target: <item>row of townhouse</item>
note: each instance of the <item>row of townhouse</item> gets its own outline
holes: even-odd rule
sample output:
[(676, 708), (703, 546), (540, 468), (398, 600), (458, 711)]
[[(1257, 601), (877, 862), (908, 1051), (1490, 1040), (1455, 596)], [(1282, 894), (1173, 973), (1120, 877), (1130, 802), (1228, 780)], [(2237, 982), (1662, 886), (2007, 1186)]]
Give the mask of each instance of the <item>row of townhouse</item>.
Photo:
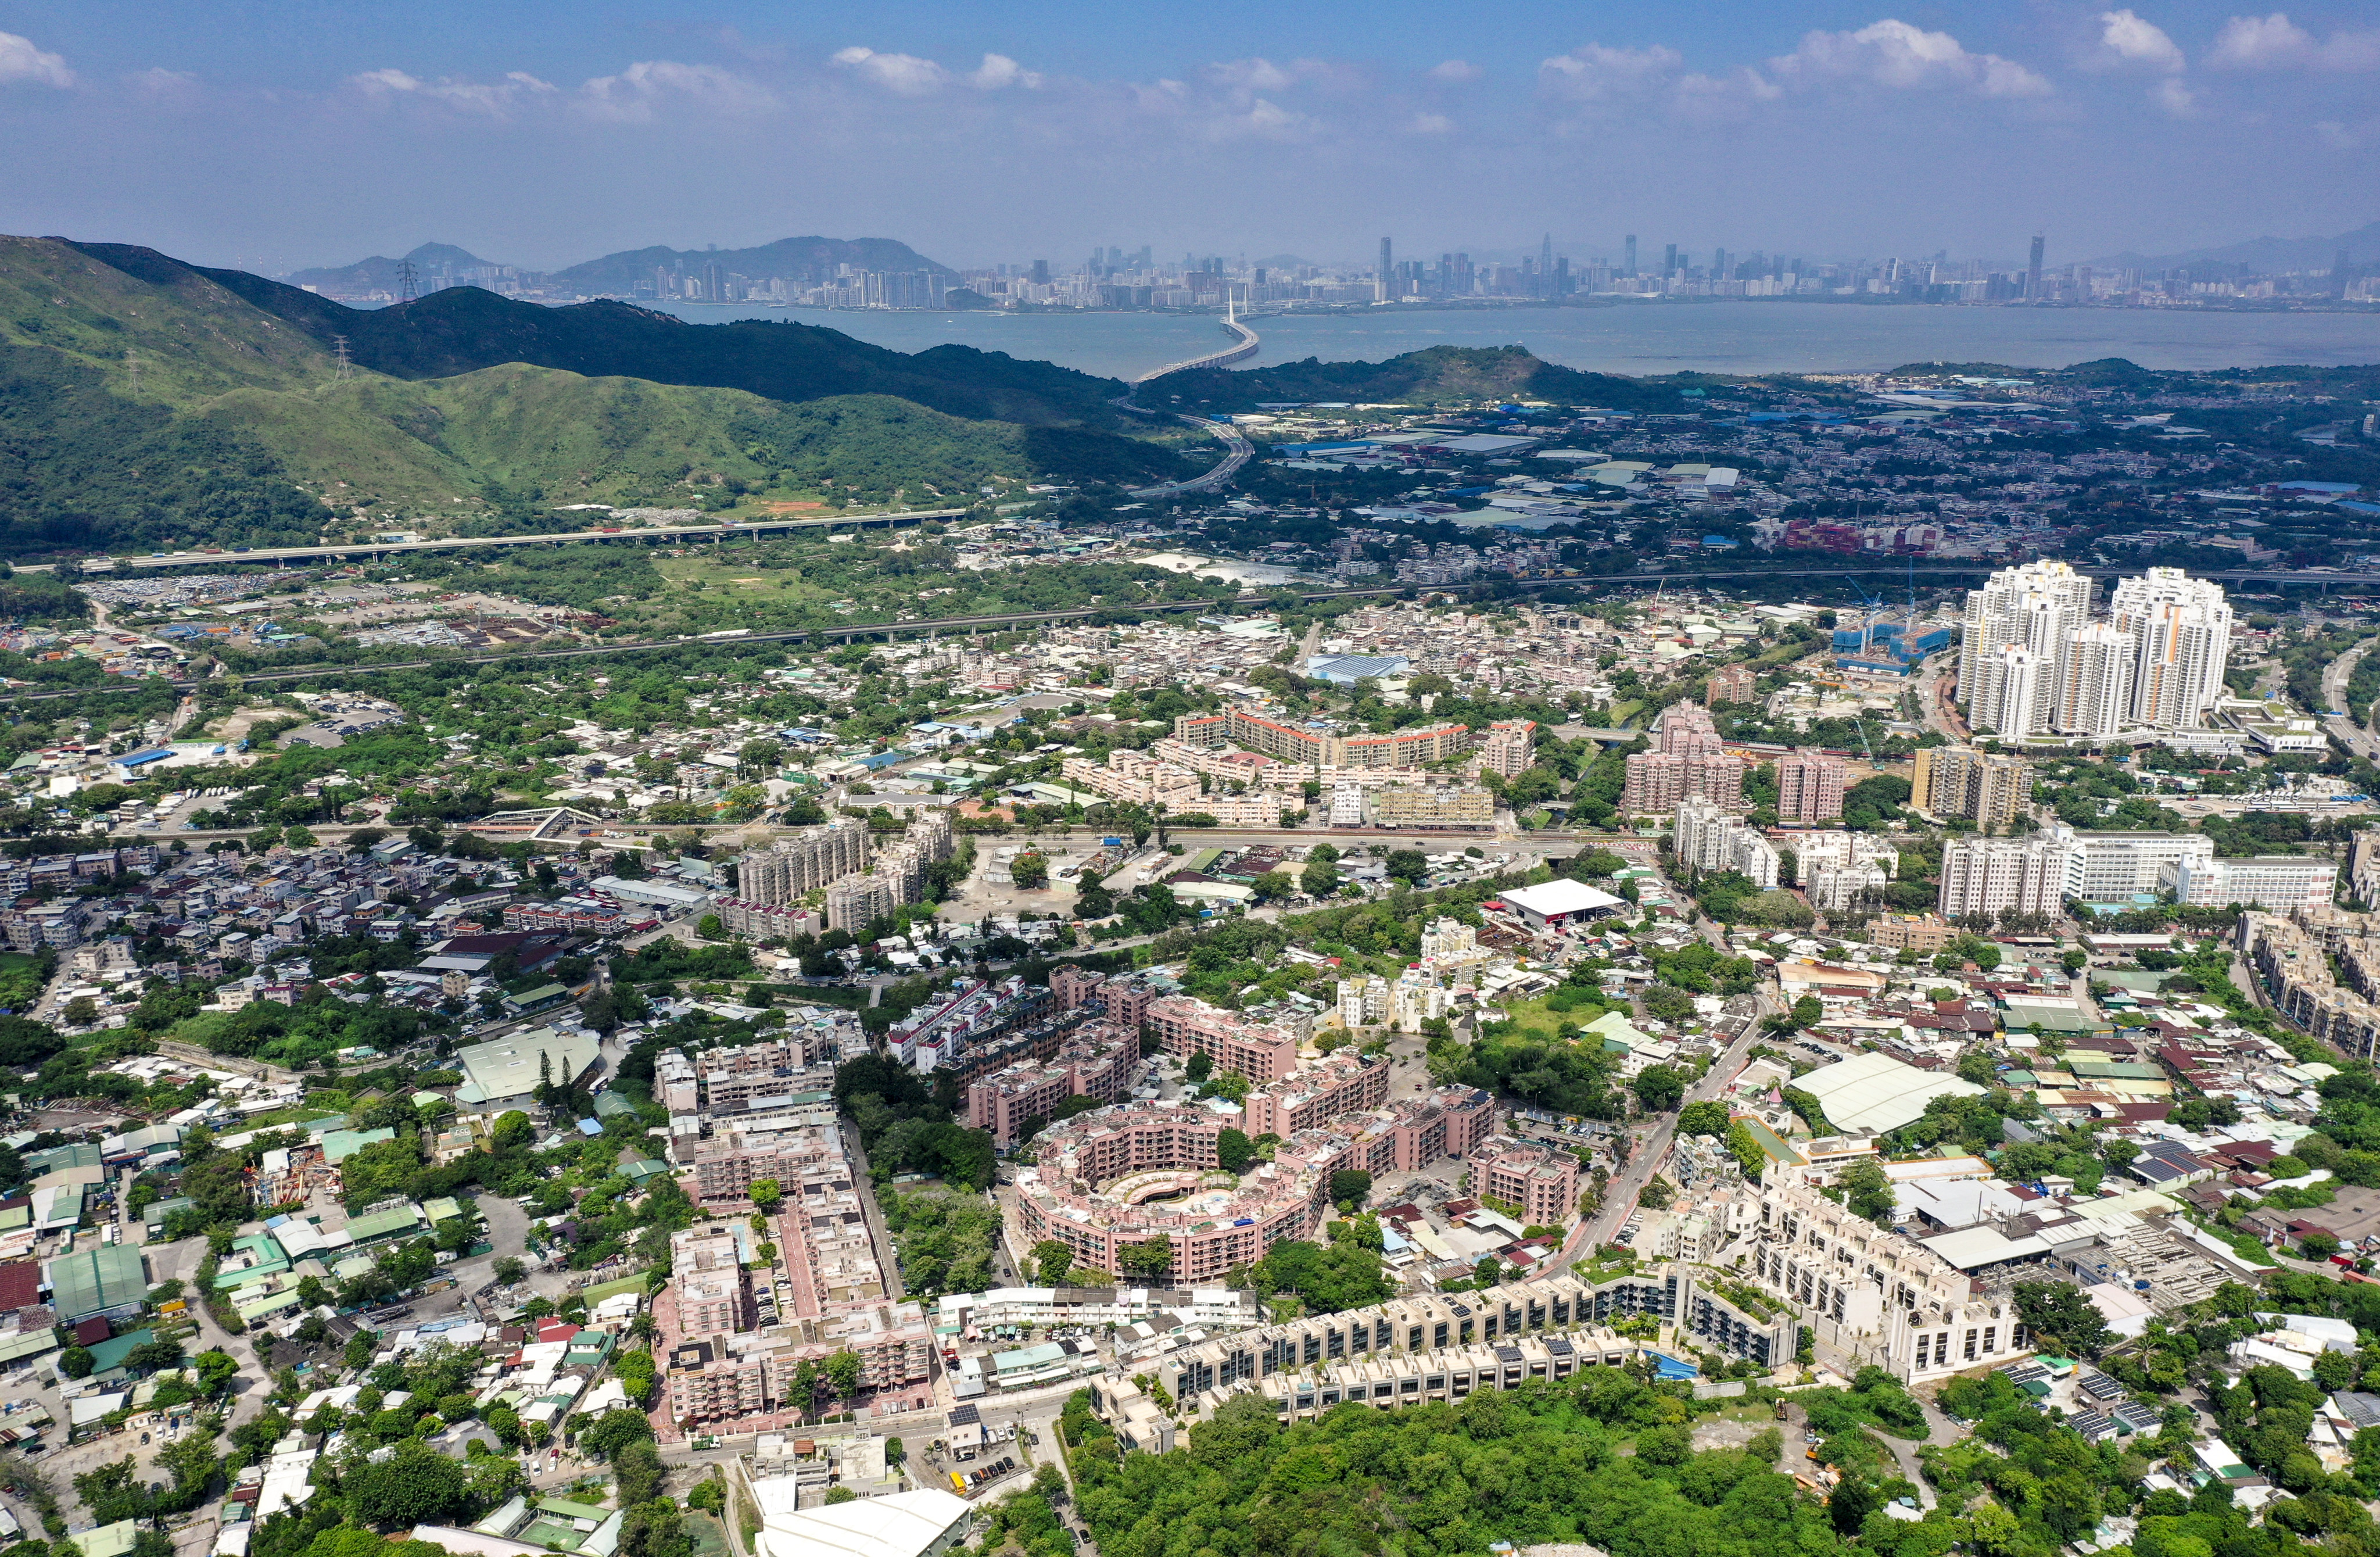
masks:
[(2380, 1011), (2368, 997), (2380, 967), (2380, 918), (2324, 906), (2286, 916), (2250, 911), (2241, 915), (2239, 934), (2241, 950), (2259, 973), (2276, 1006), (2300, 1027), (2350, 1056), (2369, 1059), (2380, 1051)]
[(1417, 769), (1462, 756), (1472, 748), (1472, 732), (1466, 724), (1452, 723), (1410, 728), (1381, 735), (1348, 735), (1295, 724), (1232, 708), (1220, 713), (1178, 715), (1173, 731), (1174, 739), (1207, 748), (1235, 748), (1307, 768), (1319, 766), (1372, 769)]
[[(1762, 1287), (1788, 1301), (1810, 1322), (1818, 1338), (1864, 1364), (1879, 1365), (1909, 1384), (1935, 1381), (1975, 1365), (2027, 1352), (2032, 1341), (2005, 1283), (1974, 1277), (1936, 1248), (1870, 1222), (1823, 1196), (1819, 1172), (1770, 1165), (1747, 1191), (1758, 1207), (1747, 1274)], [(2026, 1247), (2003, 1239), (1994, 1247)]]
[(1620, 1320), (1647, 1316), (1670, 1322), (1717, 1349), (1768, 1365), (1793, 1356), (1799, 1327), (1790, 1316), (1755, 1314), (1698, 1282), (1694, 1268), (1667, 1263), (1596, 1283), (1573, 1272), (1479, 1293), (1420, 1295), (1333, 1315), (1307, 1317), (1217, 1338), (1157, 1359), (1146, 1368), (1193, 1420), (1208, 1417), (1233, 1394), (1253, 1387), (1275, 1398), (1284, 1416), (1318, 1413), (1351, 1400), (1384, 1405), (1460, 1398), (1478, 1387), (1510, 1387), (1529, 1377), (1560, 1378), (1583, 1366), (1615, 1366), (1640, 1350), (1609, 1328)]

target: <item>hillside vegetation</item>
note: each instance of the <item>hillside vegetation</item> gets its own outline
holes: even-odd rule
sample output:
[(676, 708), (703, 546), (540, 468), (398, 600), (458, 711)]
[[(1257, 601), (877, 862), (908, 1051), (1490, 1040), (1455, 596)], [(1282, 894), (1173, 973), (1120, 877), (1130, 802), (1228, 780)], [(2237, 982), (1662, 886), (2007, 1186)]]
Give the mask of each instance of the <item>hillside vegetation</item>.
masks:
[[(955, 347), (905, 357), (804, 326), (694, 326), (609, 304), (626, 319), (627, 346), (605, 346), (601, 317), (449, 288), (410, 310), (355, 310), (252, 276), (202, 271), (142, 249), (0, 237), (0, 556), (76, 550), (308, 543), (365, 526), (528, 528), (562, 502), (715, 506), (748, 497), (959, 504), (984, 487), (1040, 480), (1145, 481), (1203, 468), (1157, 443), (1108, 431), (1110, 382)], [(516, 345), (591, 366), (615, 357), (658, 363), (681, 345), (684, 360), (782, 388), (783, 393), (523, 361)], [(333, 347), (352, 329), (345, 377)], [(287, 309), (288, 318), (257, 306), (249, 292)]]
[(561, 369), (592, 377), (625, 376), (674, 384), (743, 389), (772, 399), (799, 400), (861, 393), (892, 394), (956, 415), (1039, 424), (1111, 422), (1120, 383), (1050, 365), (948, 345), (911, 356), (863, 343), (832, 330), (788, 322), (740, 321), (708, 326), (611, 299), (558, 308), (512, 299), (470, 286), (446, 288), (409, 303), (365, 310), (248, 273), (190, 266), (145, 248), (81, 243), (79, 251), (132, 275), (179, 287), (188, 275), (213, 283), (326, 349), (344, 335), (357, 364), (394, 377), (413, 379), (452, 376), (513, 361)]
[(1580, 371), (1542, 361), (1523, 347), (1467, 347), (1441, 345), (1378, 362), (1324, 362), (1318, 359), (1251, 370), (1210, 370), (1172, 374), (1142, 395), (1152, 405), (1163, 396), (1178, 396), (1182, 405), (1243, 410), (1266, 402), (1335, 400), (1380, 404), (1477, 399), (1536, 400), (1642, 412), (1675, 411), (1684, 405), (1674, 386), (1623, 376)]

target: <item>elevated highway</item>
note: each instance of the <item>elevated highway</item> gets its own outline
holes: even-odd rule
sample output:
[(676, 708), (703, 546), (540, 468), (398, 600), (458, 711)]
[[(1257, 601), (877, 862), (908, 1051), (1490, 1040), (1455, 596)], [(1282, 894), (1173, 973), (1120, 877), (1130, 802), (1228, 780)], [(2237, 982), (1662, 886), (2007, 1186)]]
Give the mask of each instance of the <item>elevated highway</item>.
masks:
[(965, 515), (964, 507), (872, 514), (791, 517), (662, 528), (609, 528), (540, 534), (444, 538), (409, 541), (348, 542), (309, 546), (225, 549), (115, 557), (117, 567), (147, 572), (198, 566), (217, 567), (236, 564), (377, 561), (402, 554), (524, 547), (588, 541), (683, 542), (746, 535), (774, 535), (807, 529), (923, 522)]

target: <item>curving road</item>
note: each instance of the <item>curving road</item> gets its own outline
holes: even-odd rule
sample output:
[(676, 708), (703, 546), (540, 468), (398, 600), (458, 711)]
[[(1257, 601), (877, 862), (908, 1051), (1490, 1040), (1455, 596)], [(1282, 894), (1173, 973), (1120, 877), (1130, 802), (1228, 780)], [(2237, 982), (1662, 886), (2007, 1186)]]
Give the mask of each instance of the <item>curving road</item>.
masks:
[(1213, 468), (1198, 477), (1134, 491), (1129, 495), (1139, 498), (1160, 497), (1191, 492), (1211, 490), (1229, 480), (1253, 456), (1253, 447), (1231, 423), (1212, 421), (1201, 416), (1177, 413), (1179, 419), (1215, 433), (1225, 444), (1226, 456)]

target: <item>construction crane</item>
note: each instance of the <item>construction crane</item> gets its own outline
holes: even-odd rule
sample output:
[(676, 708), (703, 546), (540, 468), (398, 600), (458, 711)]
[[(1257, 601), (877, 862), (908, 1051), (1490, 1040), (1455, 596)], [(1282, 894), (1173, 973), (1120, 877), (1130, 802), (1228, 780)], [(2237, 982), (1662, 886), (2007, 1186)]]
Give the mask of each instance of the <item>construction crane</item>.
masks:
[(1864, 656), (1871, 646), (1871, 639), (1875, 617), (1885, 609), (1884, 598), (1879, 594), (1872, 594), (1854, 578), (1847, 581), (1852, 589), (1863, 602), (1863, 621), (1861, 643), (1861, 652)]

